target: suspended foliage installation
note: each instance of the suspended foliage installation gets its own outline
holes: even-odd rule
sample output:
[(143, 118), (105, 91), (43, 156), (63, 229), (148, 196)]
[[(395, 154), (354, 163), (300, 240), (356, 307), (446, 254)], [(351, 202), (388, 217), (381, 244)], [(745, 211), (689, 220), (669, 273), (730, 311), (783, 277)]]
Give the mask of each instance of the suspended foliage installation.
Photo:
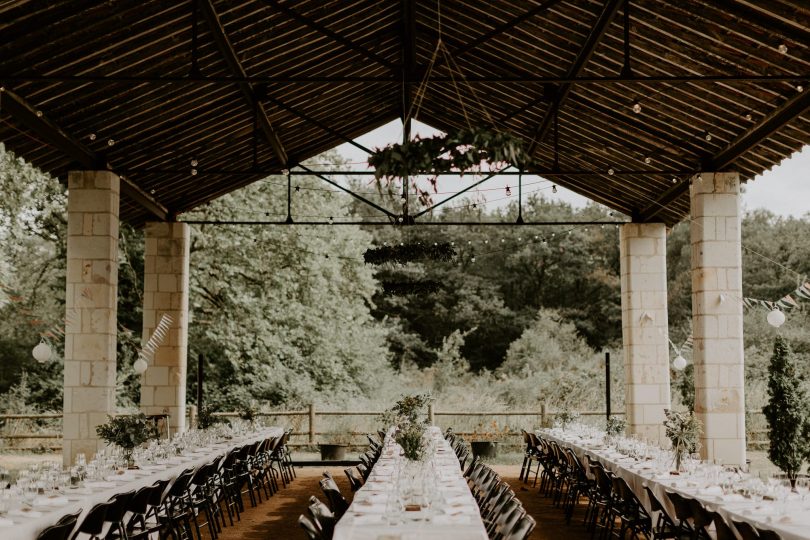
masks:
[(529, 163), (529, 158), (524, 148), (522, 139), (506, 132), (496, 131), (481, 127), (462, 129), (447, 134), (424, 138), (417, 137), (412, 140), (401, 143), (391, 144), (374, 152), (368, 159), (369, 165), (375, 167), (375, 176), (378, 180), (384, 178), (388, 180), (418, 175), (435, 176), (442, 173), (456, 172), (460, 174), (471, 171), (479, 170), (483, 162), (489, 163), (492, 169), (500, 169), (510, 164), (521, 169)]
[(364, 259), (365, 263), (375, 265), (382, 265), (388, 263), (394, 263), (402, 265), (423, 260), (430, 260), (447, 262), (452, 260), (456, 255), (455, 249), (451, 244), (446, 242), (430, 244), (416, 243), (411, 242), (390, 246), (386, 245), (374, 248), (368, 248), (364, 254)]
[(391, 296), (398, 296), (421, 295), (436, 293), (440, 288), (440, 284), (436, 281), (428, 280), (422, 281), (382, 281), (384, 294)]

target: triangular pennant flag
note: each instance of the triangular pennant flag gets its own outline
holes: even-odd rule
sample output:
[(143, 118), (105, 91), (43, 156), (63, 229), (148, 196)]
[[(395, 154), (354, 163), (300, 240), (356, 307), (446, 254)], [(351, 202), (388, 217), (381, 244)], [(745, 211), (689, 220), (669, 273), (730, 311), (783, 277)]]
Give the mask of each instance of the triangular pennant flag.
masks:
[(798, 307), (798, 303), (790, 296), (792, 295), (787, 295), (780, 299), (777, 303), (781, 309), (782, 308), (786, 310), (790, 310)]
[(794, 294), (804, 299), (810, 300), (810, 281), (802, 285), (796, 290)]
[(743, 303), (745, 307), (750, 309), (750, 308), (754, 306), (757, 301), (755, 299), (746, 297), (747, 298), (743, 298)]

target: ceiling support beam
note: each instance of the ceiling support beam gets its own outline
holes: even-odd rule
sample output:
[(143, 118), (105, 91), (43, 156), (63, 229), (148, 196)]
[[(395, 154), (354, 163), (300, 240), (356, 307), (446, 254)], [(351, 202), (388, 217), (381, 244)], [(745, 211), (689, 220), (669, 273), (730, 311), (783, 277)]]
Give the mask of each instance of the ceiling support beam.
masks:
[[(602, 11), (569, 70), (565, 78), (574, 79), (580, 75), (620, 8), (623, 4), (623, 0), (607, 0)], [(564, 104), (572, 88), (572, 83), (563, 83), (557, 88), (554, 100), (545, 113), (542, 120), (533, 135), (528, 152), (530, 157), (547, 134), (552, 124), (552, 120)]]
[(356, 52), (392, 70), (396, 69), (396, 66), (381, 56), (358, 45), (349, 39), (331, 30), (325, 26), (303, 15), (292, 9), (282, 5), (276, 0), (263, 0), (264, 3), (276, 11), (282, 13), (288, 17), (328, 37), (346, 48)]
[[(247, 75), (230, 40), (227, 35), (211, 0), (200, 0), (199, 5), (214, 40), (233, 76), (245, 79)], [(278, 135), (268, 117), (264, 104), (259, 101), (250, 83), (240, 82), (238, 86), (245, 103), (252, 111), (256, 108), (258, 125), (280, 162), (285, 167), (289, 165), (289, 158), (283, 145)]]
[(561, 2), (561, 0), (546, 0), (546, 1), (518, 16), (496, 27), (452, 52), (452, 57), (457, 58), (477, 48), (487, 41), (511, 29), (529, 19), (551, 9), (555, 5)]
[(401, 48), (401, 88), (402, 92), (401, 99), (401, 117), (404, 127), (404, 137), (406, 141), (410, 136), (410, 117), (412, 105), (412, 81), (415, 77), (416, 51), (416, 31), (415, 0), (400, 0), (400, 26)]
[[(790, 122), (810, 109), (810, 89), (805, 91), (790, 98), (764, 118), (754, 127), (741, 135), (713, 156), (703, 161), (700, 167), (701, 171), (712, 172), (722, 171), (730, 166), (739, 158)], [(664, 192), (659, 199), (640, 212), (638, 217), (642, 221), (650, 221), (670, 204), (688, 191), (689, 187), (689, 181), (683, 181)]]
[[(3, 110), (11, 115), (17, 123), (34, 133), (39, 139), (68, 156), (79, 167), (86, 170), (113, 170), (102, 155), (93, 151), (77, 139), (66, 132), (31, 105), (24, 98), (4, 87), (1, 92), (0, 97), (2, 101)], [(169, 220), (172, 216), (170, 211), (152, 196), (124, 176), (120, 176), (120, 184), (121, 194), (142, 207), (155, 217), (163, 221)]]

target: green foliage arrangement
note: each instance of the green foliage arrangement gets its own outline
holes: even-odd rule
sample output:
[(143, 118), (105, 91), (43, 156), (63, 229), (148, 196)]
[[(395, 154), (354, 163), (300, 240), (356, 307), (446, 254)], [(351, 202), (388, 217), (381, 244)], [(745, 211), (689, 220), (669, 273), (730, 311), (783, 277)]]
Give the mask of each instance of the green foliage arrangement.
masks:
[(441, 173), (456, 172), (464, 173), (480, 168), (481, 163), (485, 162), (491, 165), (509, 164), (519, 167), (525, 167), (530, 161), (521, 139), (507, 132), (493, 131), (486, 128), (470, 128), (426, 138), (417, 137), (413, 140), (402, 143), (391, 144), (381, 149), (377, 149), (368, 158), (369, 165), (375, 168), (375, 178), (383, 179), (405, 178), (416, 175), (436, 175)]
[(214, 415), (215, 411), (211, 406), (203, 406), (198, 410), (197, 425), (197, 429), (207, 429), (215, 425), (227, 422), (226, 418)]
[(579, 413), (573, 412), (567, 409), (556, 414), (555, 419), (555, 423), (564, 429), (570, 424), (578, 420), (580, 417)]
[(426, 447), (425, 449), (424, 439), (425, 427), (418, 423), (414, 424), (410, 424), (405, 427), (400, 429), (395, 435), (395, 441), (402, 447), (404, 457), (411, 461), (421, 461), (425, 456)]
[(624, 419), (619, 418), (615, 416), (611, 416), (606, 420), (605, 431), (606, 435), (613, 437), (617, 436), (623, 433), (626, 427), (626, 423)]
[(684, 454), (693, 452), (697, 450), (699, 437), (702, 431), (702, 424), (691, 411), (680, 411), (666, 410), (664, 424), (666, 431), (666, 436), (670, 439), (676, 460), (676, 468), (678, 471)]
[(111, 444), (121, 447), (127, 455), (131, 454), (132, 450), (136, 447), (150, 440), (158, 439), (160, 436), (157, 426), (142, 413), (132, 415), (109, 417), (109, 422), (97, 426), (96, 431), (99, 437), (109, 444)]
[(456, 249), (448, 242), (435, 243), (409, 242), (396, 245), (385, 245), (375, 248), (369, 248), (364, 254), (364, 261), (368, 264), (380, 266), (389, 263), (393, 263), (402, 265), (414, 262), (429, 260), (447, 262), (452, 260), (456, 255)]
[(786, 341), (780, 336), (776, 336), (769, 369), (768, 388), (769, 400), (763, 411), (768, 423), (769, 444), (768, 456), (771, 461), (784, 472), (794, 488), (799, 473), (810, 448), (807, 437), (810, 408), (807, 394), (798, 375), (794, 358)]

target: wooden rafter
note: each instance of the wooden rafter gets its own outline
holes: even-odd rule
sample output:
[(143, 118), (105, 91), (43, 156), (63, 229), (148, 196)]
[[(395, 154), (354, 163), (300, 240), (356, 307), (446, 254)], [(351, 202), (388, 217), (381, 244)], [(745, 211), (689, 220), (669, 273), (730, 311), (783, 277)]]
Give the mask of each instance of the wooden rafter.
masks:
[[(227, 35), (211, 0), (200, 0), (199, 4), (210, 31), (217, 46), (225, 60), (233, 76), (245, 78), (247, 75), (230, 40)], [(286, 167), (289, 163), (289, 157), (274, 127), (270, 121), (263, 103), (257, 100), (252, 86), (248, 83), (243, 82), (238, 85), (244, 101), (251, 110), (256, 110), (258, 125), (280, 162)]]
[[(607, 29), (622, 5), (624, 0), (608, 0), (580, 50), (574, 62), (568, 71), (567, 78), (574, 79), (581, 74)], [(572, 88), (572, 83), (563, 83), (558, 88), (553, 103), (546, 111), (540, 123), (534, 133), (529, 147), (528, 154), (532, 155), (538, 144), (544, 139), (550, 128), (554, 117), (557, 111), (562, 108)]]
[(412, 99), (412, 80), (414, 76), (416, 48), (416, 31), (415, 0), (400, 0), (400, 33), (402, 46), (401, 53), (401, 88), (402, 92), (401, 99), (401, 119), (405, 125), (406, 137), (410, 135), (410, 118)]
[[(728, 167), (750, 150), (762, 142), (781, 128), (810, 109), (810, 91), (806, 90), (789, 99), (782, 105), (774, 110), (754, 127), (730, 143), (720, 151), (702, 163), (700, 168), (706, 172), (721, 171)], [(640, 221), (649, 221), (659, 214), (668, 205), (679, 198), (689, 190), (689, 181), (684, 181), (672, 187), (662, 194), (660, 198), (640, 212), (639, 217)]]
[[(86, 170), (111, 170), (111, 167), (101, 155), (93, 151), (52, 121), (30, 104), (22, 97), (9, 89), (5, 88), (0, 95), (2, 102), (3, 111), (9, 113), (15, 121), (35, 134), (38, 138), (66, 155), (76, 164)], [(163, 221), (168, 220), (171, 214), (168, 209), (130, 180), (121, 176), (120, 181), (121, 194), (138, 204), (154, 216)]]

